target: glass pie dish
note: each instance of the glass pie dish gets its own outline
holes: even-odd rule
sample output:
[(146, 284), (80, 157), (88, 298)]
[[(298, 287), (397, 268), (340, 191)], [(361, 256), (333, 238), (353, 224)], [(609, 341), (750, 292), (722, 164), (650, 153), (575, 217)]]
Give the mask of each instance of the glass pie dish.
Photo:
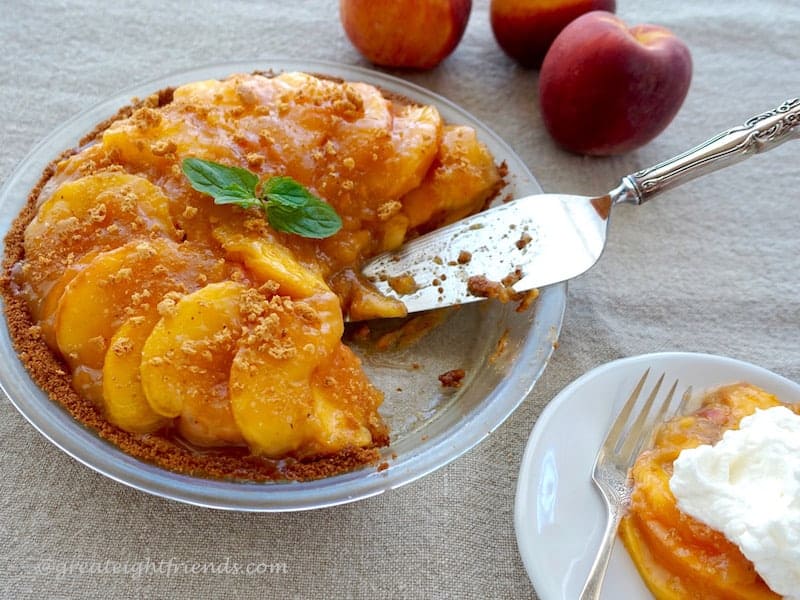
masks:
[[(33, 383), (17, 357), (6, 327), (0, 342), (6, 368), (0, 375), (0, 385), (19, 411), (53, 443), (81, 462), (118, 481), (154, 494), (204, 506), (242, 510), (293, 510), (333, 505), (370, 496), (413, 480), (441, 466), (468, 450), (499, 425), (525, 398), (547, 362), (559, 331), (565, 303), (565, 284), (544, 289), (533, 308), (518, 314), (513, 306), (485, 303), (464, 307), (415, 344), (379, 352), (361, 352), (365, 371), (386, 396), (381, 411), (391, 430), (391, 445), (383, 450), (384, 462), (378, 470), (373, 464), (348, 473), (314, 481), (261, 483), (216, 480), (177, 474), (129, 456), (76, 421)], [(7, 231), (47, 164), (67, 148), (76, 146), (86, 133), (130, 102), (131, 98), (188, 82), (254, 71), (303, 71), (376, 85), (385, 91), (437, 107), (446, 122), (471, 125), (498, 162), (508, 166), (507, 185), (502, 194), (522, 195), (540, 191), (525, 165), (501, 139), (455, 105), (423, 89), (393, 77), (353, 67), (310, 61), (264, 60), (257, 63), (233, 63), (204, 67), (170, 75), (126, 91), (69, 121), (36, 146), (7, 181), (0, 193), (3, 231)], [(467, 373), (460, 388), (442, 388), (436, 376), (458, 367)]]

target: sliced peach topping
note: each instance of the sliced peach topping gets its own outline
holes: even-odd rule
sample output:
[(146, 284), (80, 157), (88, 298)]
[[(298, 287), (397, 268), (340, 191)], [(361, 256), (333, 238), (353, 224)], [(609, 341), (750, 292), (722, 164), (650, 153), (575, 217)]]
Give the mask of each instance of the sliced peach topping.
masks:
[(148, 433), (159, 429), (169, 424), (170, 420), (152, 410), (145, 396), (140, 373), (143, 347), (158, 319), (158, 315), (150, 313), (144, 316), (132, 317), (125, 321), (112, 337), (104, 361), (102, 375), (102, 403), (108, 420), (124, 430), (137, 433)]
[(25, 232), (26, 261), (23, 267), (25, 282), (23, 289), (34, 317), (42, 319), (41, 308), (58, 279), (74, 264), (87, 254), (116, 248), (134, 239), (148, 239), (153, 236), (164, 237), (177, 241), (179, 237), (170, 217), (168, 200), (162, 191), (146, 179), (117, 171), (106, 171), (83, 177), (62, 184), (44, 201)]
[(186, 293), (200, 287), (209, 281), (218, 281), (230, 273), (230, 269), (211, 252), (189, 243), (177, 244), (167, 239), (158, 239), (151, 241), (135, 240), (119, 248), (98, 254), (65, 287), (56, 311), (55, 330), (57, 345), (68, 364), (74, 369), (101, 370), (112, 338), (119, 327), (130, 318), (155, 314), (166, 294), (170, 292)]
[(168, 418), (178, 417), (178, 429), (186, 439), (199, 446), (236, 445), (244, 442), (231, 413), (228, 384), (230, 369), (241, 333), (242, 321), (240, 316), (242, 300), (247, 287), (240, 283), (228, 281), (209, 285), (182, 298), (163, 315), (144, 344), (141, 356), (141, 383), (147, 402), (155, 413)]
[(326, 287), (323, 279), (298, 262), (288, 248), (280, 244), (268, 228), (262, 228), (254, 232), (241, 231), (229, 226), (221, 226), (214, 229), (213, 235), (225, 251), (230, 259), (243, 263), (253, 274), (256, 280), (261, 282), (274, 281), (279, 285), (279, 292), (284, 295), (300, 298), (311, 296), (315, 291)]
[(361, 367), (361, 362), (345, 344), (338, 344), (328, 362), (318, 368), (311, 377), (312, 404), (314, 419), (310, 424), (313, 440), (308, 443), (307, 452), (322, 454), (334, 452), (348, 447), (363, 446), (388, 436), (387, 428), (376, 414), (384, 396), (368, 380)]
[(327, 362), (340, 342), (343, 326), (338, 298), (331, 291), (322, 291), (309, 298), (297, 301), (279, 295), (264, 300), (252, 296), (247, 319), (248, 323), (230, 372), (231, 405), (236, 422), (252, 451), (270, 457), (279, 457), (288, 454), (302, 455), (318, 451), (319, 441), (316, 437), (318, 418), (310, 383), (313, 374), (320, 364)]
[(463, 126), (446, 126), (436, 159), (421, 185), (402, 198), (403, 213), (408, 217), (410, 229), (423, 226), (425, 230), (460, 219), (480, 209), (495, 191), (500, 179), (500, 175), (491, 155), (483, 144), (478, 140), (474, 130)]

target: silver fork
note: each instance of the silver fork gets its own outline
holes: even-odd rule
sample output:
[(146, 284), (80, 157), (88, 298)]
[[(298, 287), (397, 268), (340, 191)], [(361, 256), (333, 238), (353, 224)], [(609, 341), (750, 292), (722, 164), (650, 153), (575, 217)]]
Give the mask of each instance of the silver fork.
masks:
[(678, 379), (660, 400), (656, 401), (666, 374), (661, 375), (643, 404), (638, 401), (650, 372), (649, 368), (643, 375), (612, 425), (603, 444), (597, 454), (592, 477), (606, 504), (608, 519), (601, 543), (580, 596), (581, 600), (598, 599), (616, 537), (618, 526), (630, 503), (631, 488), (628, 473), (636, 458), (650, 439), (654, 426), (683, 408), (691, 396), (691, 386), (684, 392), (680, 404), (671, 412), (670, 408), (678, 383)]

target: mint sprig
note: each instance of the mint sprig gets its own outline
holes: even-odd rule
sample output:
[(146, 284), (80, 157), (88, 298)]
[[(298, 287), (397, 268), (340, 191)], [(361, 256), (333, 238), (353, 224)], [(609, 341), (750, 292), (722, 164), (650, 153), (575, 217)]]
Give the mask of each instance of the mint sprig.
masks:
[(211, 161), (191, 157), (183, 160), (181, 164), (182, 170), (194, 189), (213, 197), (216, 204), (234, 204), (244, 208), (259, 208), (263, 210), (270, 225), (275, 229), (309, 238), (320, 239), (331, 236), (341, 229), (343, 223), (333, 207), (314, 195), (305, 187), (289, 176), (272, 177), (261, 183), (257, 175), (246, 169), (227, 166)]

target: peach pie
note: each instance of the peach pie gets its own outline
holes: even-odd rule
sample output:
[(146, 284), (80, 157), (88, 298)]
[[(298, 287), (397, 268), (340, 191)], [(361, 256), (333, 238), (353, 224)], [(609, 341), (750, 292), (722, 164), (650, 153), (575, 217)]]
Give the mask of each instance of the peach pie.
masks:
[[(389, 434), (379, 412), (383, 394), (369, 381), (357, 357), (342, 341), (345, 314), (354, 319), (404, 316), (403, 304), (380, 295), (359, 277), (359, 266), (366, 258), (401, 245), (406, 238), (482, 209), (499, 188), (501, 177), (494, 160), (470, 127), (444, 123), (436, 108), (389, 95), (368, 84), (333, 80), (296, 72), (277, 75), (254, 73), (192, 83), (160, 92), (125, 109), (87, 136), (80, 148), (66, 152), (48, 168), (7, 236), (3, 290), (10, 331), (22, 359), (36, 382), (83, 423), (130, 454), (172, 470), (204, 476), (252, 480), (319, 478), (375, 461)], [(189, 159), (236, 171), (266, 195), (271, 181), (291, 181), (337, 219), (329, 236), (307, 236), (275, 225), (279, 216), (240, 201), (238, 184), (229, 186), (235, 201), (217, 201), (186, 174)], [(294, 195), (281, 210), (293, 210)]]

